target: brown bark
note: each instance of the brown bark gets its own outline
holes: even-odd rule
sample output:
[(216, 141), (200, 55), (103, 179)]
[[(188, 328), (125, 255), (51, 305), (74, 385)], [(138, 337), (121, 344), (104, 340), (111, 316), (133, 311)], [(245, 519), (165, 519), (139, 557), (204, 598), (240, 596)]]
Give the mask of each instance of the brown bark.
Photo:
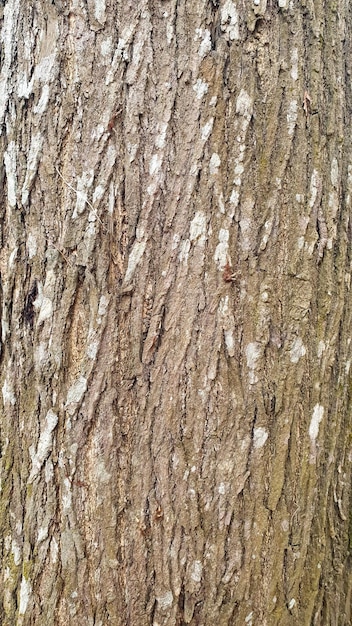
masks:
[(0, 547), (1, 551), (0, 620), (4, 626), (21, 625), (234, 625), (349, 624), (351, 620), (351, 411), (350, 406), (351, 312), (351, 10), (347, 0), (165, 1), (64, 0), (55, 2), (7, 0), (0, 9), (3, 48), (0, 81), (0, 109), (3, 194), (1, 201), (1, 372)]

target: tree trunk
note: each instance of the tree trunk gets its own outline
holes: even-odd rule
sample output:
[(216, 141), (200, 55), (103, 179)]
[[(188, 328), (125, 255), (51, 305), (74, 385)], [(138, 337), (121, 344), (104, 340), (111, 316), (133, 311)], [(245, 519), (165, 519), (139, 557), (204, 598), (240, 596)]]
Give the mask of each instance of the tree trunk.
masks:
[(347, 625), (351, 623), (351, 356), (351, 190), (352, 186), (351, 105), (352, 12), (348, 0), (166, 0), (32, 0), (8, 0), (1, 5), (0, 145), (3, 157), (1, 212), (1, 437), (0, 544), (1, 550), (0, 619), (2, 625), (56, 626), (296, 625)]

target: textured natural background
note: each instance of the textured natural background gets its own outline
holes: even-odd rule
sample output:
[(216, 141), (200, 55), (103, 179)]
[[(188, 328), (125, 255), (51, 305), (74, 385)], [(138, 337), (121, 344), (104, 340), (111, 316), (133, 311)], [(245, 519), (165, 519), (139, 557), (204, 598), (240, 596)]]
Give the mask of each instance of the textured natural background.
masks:
[(352, 9), (349, 0), (8, 0), (1, 2), (0, 103), (1, 248), (0, 567), (0, 621), (3, 626), (183, 626), (292, 626), (346, 626), (351, 623), (351, 375), (351, 190), (352, 182), (351, 109)]

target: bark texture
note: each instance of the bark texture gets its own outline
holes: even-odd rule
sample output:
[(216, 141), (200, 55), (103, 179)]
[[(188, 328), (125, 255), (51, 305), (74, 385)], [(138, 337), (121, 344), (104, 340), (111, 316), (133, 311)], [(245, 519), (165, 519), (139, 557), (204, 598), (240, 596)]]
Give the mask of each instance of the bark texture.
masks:
[(135, 626), (346, 625), (351, 624), (351, 356), (351, 189), (352, 185), (351, 106), (352, 11), (348, 0), (52, 0), (1, 2), (0, 145), (2, 170), (0, 270), (1, 274), (0, 551), (1, 558), (0, 619), (2, 626), (131, 625)]

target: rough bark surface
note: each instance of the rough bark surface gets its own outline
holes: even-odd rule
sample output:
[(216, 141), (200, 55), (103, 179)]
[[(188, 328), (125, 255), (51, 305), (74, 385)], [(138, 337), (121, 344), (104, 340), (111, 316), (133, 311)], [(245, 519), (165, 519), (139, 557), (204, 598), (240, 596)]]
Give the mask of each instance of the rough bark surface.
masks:
[(133, 625), (347, 625), (351, 623), (351, 341), (351, 57), (352, 12), (348, 0), (128, 0), (8, 1), (1, 3), (0, 148), (4, 166), (1, 170), (1, 348), (0, 619), (2, 626)]

